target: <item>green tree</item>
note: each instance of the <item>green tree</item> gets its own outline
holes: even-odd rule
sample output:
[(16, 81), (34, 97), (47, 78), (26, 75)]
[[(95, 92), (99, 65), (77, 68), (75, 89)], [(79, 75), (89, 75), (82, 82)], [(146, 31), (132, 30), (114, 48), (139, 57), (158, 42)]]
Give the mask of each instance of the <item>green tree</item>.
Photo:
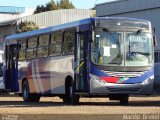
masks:
[(25, 22), (21, 22), (18, 26), (18, 28), (16, 32), (18, 33), (30, 31), (35, 30), (40, 28), (36, 25), (37, 24), (31, 21), (23, 21)]
[(59, 0), (61, 1), (57, 2), (57, 5), (59, 9), (74, 9), (76, 7), (72, 4), (73, 3), (68, 0)]
[(35, 10), (34, 13), (34, 14), (44, 12), (46, 11), (46, 7), (43, 5), (38, 5)]
[(34, 13), (34, 14), (43, 12), (48, 11), (62, 9), (73, 9), (76, 7), (72, 4), (73, 3), (68, 0), (61, 0), (58, 2), (56, 4), (54, 0), (52, 0), (45, 5), (46, 6), (42, 5), (38, 5), (35, 10)]
[(46, 11), (57, 10), (58, 8), (54, 0), (52, 0), (46, 4)]

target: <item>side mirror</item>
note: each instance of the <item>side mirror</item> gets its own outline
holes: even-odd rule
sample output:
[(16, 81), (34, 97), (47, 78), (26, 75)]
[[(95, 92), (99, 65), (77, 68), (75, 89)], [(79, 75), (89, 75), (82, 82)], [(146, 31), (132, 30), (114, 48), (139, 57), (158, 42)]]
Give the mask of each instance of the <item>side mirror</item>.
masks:
[(153, 38), (154, 47), (158, 46), (157, 45), (156, 34), (156, 29), (155, 28), (156, 27), (152, 28)]
[(157, 45), (157, 42), (156, 37), (154, 34), (153, 39), (154, 47), (158, 46)]

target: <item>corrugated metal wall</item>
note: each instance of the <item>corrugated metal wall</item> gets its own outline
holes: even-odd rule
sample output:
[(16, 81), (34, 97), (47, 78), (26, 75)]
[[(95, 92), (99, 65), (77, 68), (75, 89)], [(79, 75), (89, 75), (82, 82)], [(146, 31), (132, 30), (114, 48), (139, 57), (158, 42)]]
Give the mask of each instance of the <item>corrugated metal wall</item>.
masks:
[(32, 21), (36, 23), (40, 28), (49, 27), (47, 26), (52, 26), (65, 23), (74, 21), (82, 19), (91, 17), (92, 15), (93, 10), (92, 12), (92, 10), (78, 9), (68, 9), (64, 10), (58, 10), (50, 11), (42, 13), (36, 14), (22, 18), (22, 21)]
[(152, 27), (156, 29), (156, 33), (158, 45), (155, 49), (158, 50), (160, 50), (160, 0), (120, 0), (120, 1), (108, 3), (100, 4), (96, 6), (97, 17), (98, 16), (110, 16), (121, 17), (125, 17), (138, 18), (147, 20), (151, 21), (152, 25)]
[(109, 2), (101, 4), (96, 5), (97, 15), (98, 16), (100, 16), (113, 15), (122, 13), (135, 11), (139, 11), (147, 9), (157, 8), (158, 7), (159, 9), (160, 5), (160, 0), (118, 0), (120, 1), (110, 2)]

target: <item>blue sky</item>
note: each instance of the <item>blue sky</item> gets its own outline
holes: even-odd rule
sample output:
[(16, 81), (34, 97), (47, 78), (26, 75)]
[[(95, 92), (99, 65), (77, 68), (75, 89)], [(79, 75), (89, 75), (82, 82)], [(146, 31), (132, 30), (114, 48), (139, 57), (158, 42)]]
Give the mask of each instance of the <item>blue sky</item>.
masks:
[[(10, 6), (25, 7), (34, 8), (38, 5), (44, 4), (43, 5), (50, 1), (51, 0), (0, 0), (0, 6)], [(95, 3), (98, 4), (98, 3), (102, 3), (112, 1), (116, 1), (114, 0), (70, 0), (76, 7), (77, 8), (84, 9), (88, 9), (94, 7)], [(59, 0), (54, 0), (57, 1)]]

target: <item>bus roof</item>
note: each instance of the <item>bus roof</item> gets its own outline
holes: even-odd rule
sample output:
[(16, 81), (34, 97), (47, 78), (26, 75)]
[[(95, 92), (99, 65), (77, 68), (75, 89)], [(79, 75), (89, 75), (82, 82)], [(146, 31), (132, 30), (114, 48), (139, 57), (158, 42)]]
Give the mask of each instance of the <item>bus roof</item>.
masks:
[(64, 29), (78, 26), (91, 23), (93, 21), (98, 20), (102, 20), (100, 19), (105, 20), (103, 19), (110, 20), (124, 20), (135, 21), (150, 22), (145, 20), (132, 18), (122, 17), (96, 17), (94, 18), (89, 18), (73, 22), (67, 23), (60, 25), (50, 27), (36, 30), (31, 31), (27, 32), (25, 32), (17, 34), (10, 35), (5, 38), (5, 41), (7, 41), (19, 39), (25, 38), (38, 35), (43, 34), (49, 33), (52, 32), (59, 30), (60, 30)]

